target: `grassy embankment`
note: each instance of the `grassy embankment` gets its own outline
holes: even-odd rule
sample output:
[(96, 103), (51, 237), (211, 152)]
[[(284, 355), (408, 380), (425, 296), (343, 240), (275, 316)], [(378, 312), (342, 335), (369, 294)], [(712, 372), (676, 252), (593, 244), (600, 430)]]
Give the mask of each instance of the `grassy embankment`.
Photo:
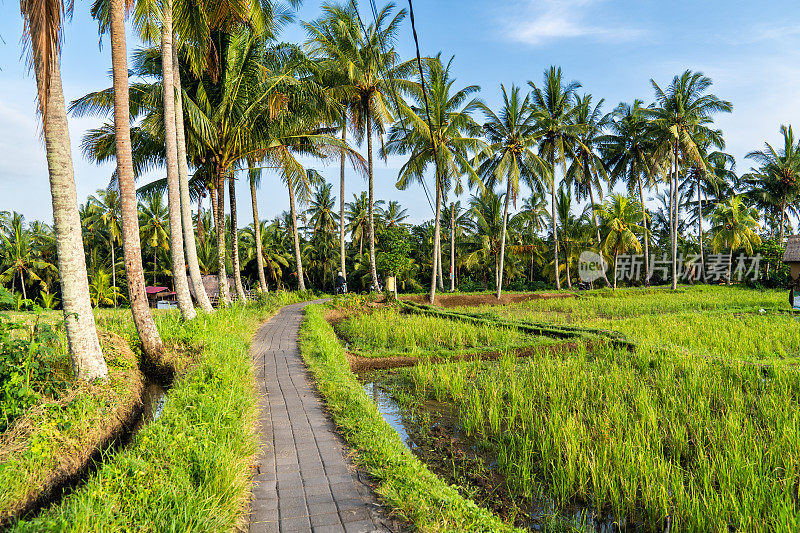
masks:
[[(72, 531), (120, 531), (138, 529), (150, 531), (228, 531), (242, 523), (250, 486), (249, 467), (256, 448), (256, 398), (248, 345), (258, 325), (281, 306), (303, 299), (302, 295), (284, 294), (267, 298), (264, 302), (247, 307), (232, 307), (184, 324), (175, 313), (157, 313), (157, 324), (164, 339), (169, 343), (201, 349), (195, 365), (178, 373), (160, 417), (137, 433), (127, 447), (106, 453), (97, 471), (58, 505), (44, 511), (32, 521), (15, 523), (14, 529), (21, 531), (61, 530)], [(130, 322), (115, 313), (104, 325), (120, 321), (114, 327), (132, 336)]]
[(423, 531), (509, 531), (514, 530), (491, 513), (460, 495), (457, 489), (446, 484), (434, 474), (405, 447), (397, 433), (383, 420), (375, 405), (366, 395), (362, 387), (350, 371), (344, 348), (337, 337), (331, 325), (324, 318), (325, 307), (317, 305), (307, 307), (307, 315), (301, 330), (301, 349), (303, 356), (316, 379), (318, 388), (326, 398), (328, 408), (341, 432), (355, 453), (355, 461), (379, 480), (377, 491), (391, 509)]

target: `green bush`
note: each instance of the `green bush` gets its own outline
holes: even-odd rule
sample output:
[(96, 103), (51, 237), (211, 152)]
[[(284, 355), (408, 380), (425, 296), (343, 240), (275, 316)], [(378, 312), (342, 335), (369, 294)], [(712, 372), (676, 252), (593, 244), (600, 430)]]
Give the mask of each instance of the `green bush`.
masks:
[(30, 330), (18, 322), (0, 318), (0, 432), (4, 430), (28, 408), (38, 402), (44, 394), (56, 394), (60, 388), (58, 380), (54, 380), (51, 362), (56, 355), (59, 344), (58, 336), (50, 325), (37, 322)]

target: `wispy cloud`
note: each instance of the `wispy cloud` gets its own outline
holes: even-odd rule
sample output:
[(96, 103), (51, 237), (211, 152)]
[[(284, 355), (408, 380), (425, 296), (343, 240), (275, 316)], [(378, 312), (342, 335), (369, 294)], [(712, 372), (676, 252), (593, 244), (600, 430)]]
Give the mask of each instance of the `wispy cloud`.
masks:
[(623, 42), (637, 39), (647, 34), (647, 31), (640, 28), (628, 27), (609, 19), (599, 7), (606, 0), (526, 0), (508, 3), (501, 20), (506, 37), (513, 40), (535, 46), (559, 39), (582, 38), (606, 42)]

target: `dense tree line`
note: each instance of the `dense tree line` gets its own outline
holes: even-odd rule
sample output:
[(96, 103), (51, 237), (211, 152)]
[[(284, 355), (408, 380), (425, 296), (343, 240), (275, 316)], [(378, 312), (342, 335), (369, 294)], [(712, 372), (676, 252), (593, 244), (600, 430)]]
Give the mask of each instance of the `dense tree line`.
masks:
[[(200, 281), (202, 273), (233, 277), (233, 295), (220, 283), (220, 305), (247, 298), (247, 289), (330, 289), (338, 269), (347, 275), (351, 290), (370, 290), (385, 275), (397, 276), (402, 291), (428, 290), (432, 301), (437, 289), (525, 289), (576, 285), (581, 251), (592, 250), (612, 265), (600, 283), (617, 286), (619, 259), (641, 252), (645, 265), (626, 283), (671, 283), (672, 287), (689, 272), (691, 281), (707, 281), (709, 255), (761, 252), (767, 260), (761, 268), (779, 284), (778, 259), (800, 191), (800, 146), (791, 128), (781, 127), (785, 145), (751, 152), (752, 170), (740, 175), (713, 120), (716, 114), (731, 112), (732, 104), (711, 94), (711, 79), (688, 69), (663, 87), (653, 81), (652, 103), (639, 100), (610, 109), (553, 66), (526, 87), (500, 85), (500, 106), (492, 109), (479, 98), (480, 87), (460, 84), (452, 74), (453, 57), (401, 58), (394, 46), (407, 12), (389, 3), (364, 24), (355, 3), (324, 5), (319, 19), (303, 23), (309, 37), (305, 43), (283, 43), (278, 36), (292, 14), (269, 1), (198, 2), (183, 0), (132, 3), (132, 23), (145, 45), (128, 60), (125, 30), (126, 1), (100, 0), (91, 7), (102, 33), (110, 33), (114, 84), (70, 103), (70, 114), (108, 117), (108, 123), (83, 135), (83, 154), (96, 162), (117, 162), (110, 184), (80, 206), (76, 199), (59, 62), (65, 8), (60, 1), (24, 0), (25, 41), (36, 78), (50, 173), (54, 215), (53, 229), (15, 213), (3, 213), (0, 281), (26, 299), (64, 309), (76, 375), (91, 379), (105, 374), (90, 307), (130, 305), (145, 352), (157, 352), (162, 346), (146, 302), (145, 283), (172, 286), (185, 320), (213, 309)], [(390, 155), (405, 158), (395, 184), (402, 189), (429, 185), (433, 220), (411, 226), (401, 205), (374, 197), (375, 162)], [(277, 189), (284, 188), (289, 209), (272, 220), (263, 220), (258, 212), (257, 188)], [(254, 224), (240, 228), (235, 180), (248, 180)], [(332, 159), (340, 162), (338, 191), (304, 161)], [(165, 179), (136, 185), (139, 174), (163, 168)], [(366, 177), (367, 191), (350, 189)], [(653, 258), (669, 266), (656, 271)]]

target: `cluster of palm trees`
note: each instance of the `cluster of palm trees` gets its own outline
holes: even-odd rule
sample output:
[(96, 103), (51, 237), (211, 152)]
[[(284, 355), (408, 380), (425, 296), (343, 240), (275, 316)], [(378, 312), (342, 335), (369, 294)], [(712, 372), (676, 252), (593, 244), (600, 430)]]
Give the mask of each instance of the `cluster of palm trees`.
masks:
[[(414, 290), (430, 275), (430, 300), (443, 286), (444, 240), (449, 242), (451, 291), (457, 278), (479, 278), (500, 293), (509, 279), (572, 284), (579, 251), (593, 247), (615, 262), (619, 255), (643, 248), (647, 262), (654, 249), (670, 251), (672, 287), (678, 282), (678, 248), (712, 243), (716, 249), (756, 245), (759, 215), (782, 242), (797, 193), (798, 149), (790, 127), (783, 130), (786, 147), (751, 153), (759, 167), (739, 179), (712, 116), (731, 111), (731, 104), (709, 93), (711, 79), (688, 70), (663, 89), (653, 81), (654, 103), (621, 104), (609, 114), (555, 66), (545, 71), (542, 82), (529, 82), (528, 90), (500, 85), (501, 105), (494, 111), (477, 97), (478, 86), (458, 86), (449, 61), (436, 57), (401, 60), (394, 44), (406, 13), (389, 3), (364, 24), (355, 2), (323, 5), (320, 18), (303, 24), (309, 39), (301, 45), (278, 42), (277, 36), (298, 1), (285, 6), (266, 0), (127, 2), (123, 0), (96, 2), (91, 9), (103, 34), (110, 34), (113, 85), (72, 102), (70, 113), (108, 116), (108, 123), (87, 133), (81, 142), (86, 157), (117, 163), (110, 185), (82, 206), (77, 202), (59, 63), (65, 7), (60, 0), (21, 0), (26, 45), (36, 80), (51, 183), (54, 229), (15, 247), (3, 241), (2, 254), (28, 254), (29, 260), (10, 261), (1, 281), (25, 287), (34, 281), (48, 294), (56, 276), (45, 265), (56, 265), (76, 377), (90, 379), (106, 376), (91, 306), (129, 304), (146, 354), (163, 349), (145, 294), (145, 272), (174, 286), (182, 316), (189, 321), (197, 315), (188, 283), (202, 312), (214, 312), (200, 278), (204, 272), (220, 276), (220, 305), (230, 303), (228, 272), (237, 298), (243, 301), (248, 278), (263, 291), (272, 286), (325, 287), (337, 266), (367, 287), (378, 287), (382, 229), (388, 243), (405, 231), (413, 260), (395, 274)], [(384, 207), (374, 194), (374, 157), (405, 156), (396, 183), (401, 189), (420, 183), (427, 192), (426, 177), (433, 175), (432, 222), (414, 226), (404, 224), (405, 211), (394, 201)], [(280, 178), (288, 194), (289, 212), (266, 224), (259, 215), (255, 192), (268, 172)], [(248, 179), (254, 225), (239, 231), (235, 180)], [(332, 187), (307, 162), (334, 159), (340, 164), (338, 215)], [(128, 12), (145, 47), (136, 51), (129, 66), (125, 20)], [(367, 191), (347, 202), (346, 177), (348, 169), (367, 180)], [(136, 187), (137, 176), (164, 167), (166, 178)], [(659, 210), (645, 208), (650, 193), (662, 186)], [(466, 187), (473, 191), (467, 210), (456, 199)], [(603, 196), (620, 182), (626, 184), (628, 195)], [(523, 184), (532, 192), (515, 215)], [(581, 215), (573, 214), (573, 200), (589, 203)], [(697, 224), (696, 239), (688, 238), (686, 222)], [(706, 218), (715, 222), (707, 236), (702, 227)]]

